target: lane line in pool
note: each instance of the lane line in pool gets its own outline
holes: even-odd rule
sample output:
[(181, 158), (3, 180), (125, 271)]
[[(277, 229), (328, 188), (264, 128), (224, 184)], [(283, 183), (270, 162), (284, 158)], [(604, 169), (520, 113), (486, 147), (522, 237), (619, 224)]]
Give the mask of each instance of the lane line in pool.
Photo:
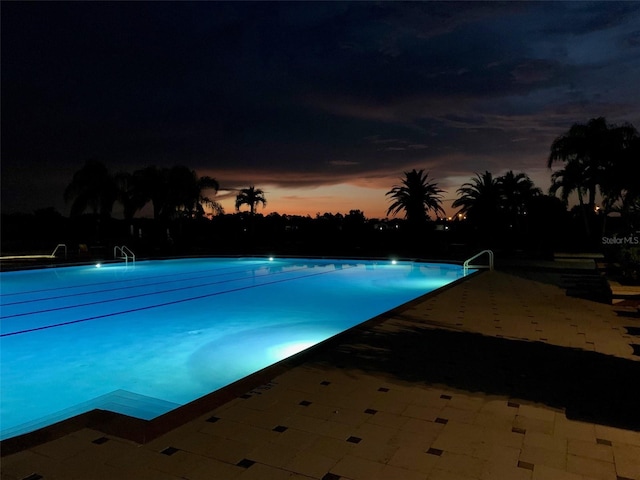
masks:
[(99, 319), (112, 317), (125, 314), (153, 309), (186, 302), (217, 296), (224, 294), (266, 286), (281, 283), (332, 273), (341, 272), (353, 268), (360, 268), (362, 266), (354, 265), (343, 267), (339, 270), (332, 270), (314, 273), (293, 278), (287, 278), (264, 283), (263, 284), (246, 286), (219, 292), (182, 299), (169, 302), (116, 312), (75, 320), (50, 325), (46, 325), (18, 331), (5, 333), (0, 334), (0, 337), (6, 337), (54, 328), (76, 324)]
[[(175, 279), (157, 282), (99, 290), (48, 297), (10, 302), (0, 304), (4, 307), (25, 304), (32, 304), (38, 302), (63, 299), (64, 298), (76, 297), (88, 295), (140, 288), (150, 287), (159, 285), (191, 281), (201, 279), (218, 277), (222, 275), (230, 275), (229, 271), (228, 273), (211, 275), (203, 275), (179, 279)], [(47, 309), (20, 314), (4, 316), (0, 318), (9, 318), (37, 313), (41, 313), (68, 308), (72, 308), (91, 305), (99, 303), (129, 299), (149, 295), (165, 293), (184, 289), (193, 288), (194, 286), (184, 287), (156, 292), (125, 297), (97, 302), (87, 303), (70, 307), (60, 307), (57, 309)], [(200, 284), (194, 287), (198, 287), (220, 284), (236, 281), (247, 280), (247, 275), (240, 278), (233, 278), (222, 281)], [(310, 267), (303, 267), (298, 269), (288, 270), (285, 272), (278, 272), (262, 274), (258, 275), (260, 278), (283, 273), (291, 273), (307, 269)], [(143, 280), (147, 277), (135, 279), (136, 281)], [(242, 271), (232, 272), (230, 273), (247, 273)]]
[[(144, 276), (128, 279), (120, 279), (104, 282), (100, 282), (78, 285), (66, 286), (17, 292), (5, 293), (0, 293), (0, 298), (21, 295), (27, 295), (51, 291), (63, 290), (67, 290), (75, 288), (85, 288), (103, 285), (120, 284), (130, 282), (135, 282), (149, 277)], [(249, 265), (243, 265), (243, 268), (229, 267), (216, 269), (215, 272), (223, 275), (231, 273), (246, 271), (246, 267), (251, 266), (271, 266), (265, 261), (247, 264)], [(153, 278), (159, 278), (168, 277), (175, 278), (176, 276), (187, 275), (204, 272), (204, 270), (195, 272), (174, 273), (154, 276)], [(10, 274), (15, 272), (4, 272)]]

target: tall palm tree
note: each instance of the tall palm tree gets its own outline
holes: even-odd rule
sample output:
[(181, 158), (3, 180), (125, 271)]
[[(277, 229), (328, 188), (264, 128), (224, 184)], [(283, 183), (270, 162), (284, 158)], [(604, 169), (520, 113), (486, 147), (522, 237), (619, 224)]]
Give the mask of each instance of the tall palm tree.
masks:
[(213, 190), (214, 194), (218, 192), (219, 186), (218, 182), (214, 178), (207, 176), (199, 177), (197, 173), (185, 166), (179, 165), (170, 168), (166, 173), (167, 197), (165, 205), (166, 213), (172, 216), (178, 215), (190, 218), (196, 217), (201, 218), (204, 214), (204, 210), (203, 206), (208, 206), (212, 208), (217, 212), (223, 211), (219, 203), (206, 196), (204, 192), (207, 190)]
[(442, 207), (442, 196), (443, 190), (439, 189), (436, 183), (430, 181), (428, 171), (426, 174), (423, 169), (418, 170), (414, 169), (408, 172), (405, 172), (400, 185), (396, 185), (385, 194), (390, 197), (392, 202), (387, 211), (387, 215), (391, 214), (395, 215), (404, 210), (404, 215), (408, 222), (414, 226), (419, 226), (425, 223), (429, 218), (429, 212), (436, 214), (442, 213), (443, 217), (445, 213)]
[(142, 191), (136, 186), (137, 177), (129, 172), (120, 171), (115, 175), (114, 180), (116, 186), (117, 200), (123, 207), (123, 215), (125, 220), (129, 221), (134, 218), (135, 213), (143, 208), (148, 201)]
[(640, 184), (637, 180), (638, 163), (640, 162), (640, 136), (636, 130), (631, 141), (626, 149), (624, 158), (625, 172), (629, 173), (634, 172), (634, 174), (623, 174), (627, 181), (625, 188), (624, 188), (619, 209), (623, 217), (627, 223), (627, 228), (631, 231), (637, 230), (640, 226)]
[(82, 168), (74, 173), (72, 180), (65, 189), (64, 194), (64, 200), (68, 202), (72, 201), (70, 215), (75, 216), (80, 215), (89, 209), (95, 214), (103, 216), (110, 216), (115, 201), (117, 196), (117, 191), (114, 179), (110, 174), (106, 166), (100, 162), (95, 160), (88, 160)]
[(153, 205), (154, 218), (161, 218), (170, 219), (177, 216), (191, 218), (204, 216), (204, 206), (212, 208), (216, 214), (225, 212), (221, 205), (205, 192), (212, 191), (215, 196), (220, 186), (214, 178), (207, 176), (199, 177), (196, 172), (183, 165), (179, 165), (168, 168), (160, 168), (152, 166), (134, 172), (133, 181), (137, 195), (146, 202), (151, 201)]
[(603, 180), (603, 173), (616, 149), (616, 136), (615, 131), (617, 127), (610, 127), (603, 116), (589, 120), (586, 124), (575, 124), (564, 134), (556, 138), (552, 143), (546, 167), (551, 168), (555, 162), (562, 161), (565, 165), (572, 164), (572, 174), (580, 172), (580, 176), (576, 178), (587, 193), (587, 205), (590, 210), (594, 211), (597, 188)]
[(182, 165), (178, 165), (170, 168), (167, 173), (166, 178), (167, 197), (165, 205), (165, 214), (171, 217), (192, 217), (195, 210), (195, 205), (199, 199), (199, 192), (197, 184), (197, 176), (195, 172), (187, 167)]
[(640, 135), (632, 124), (611, 128), (612, 144), (610, 155), (600, 183), (600, 191), (603, 197), (603, 204), (605, 212), (611, 210), (616, 203), (620, 204), (617, 209), (623, 212), (627, 211), (625, 206), (633, 203), (640, 198), (640, 183), (637, 179), (637, 172), (640, 166)]
[[(590, 119), (586, 124), (575, 124), (563, 135), (556, 138), (552, 144), (547, 165), (550, 169), (554, 162), (561, 161), (565, 163), (565, 172), (560, 173), (560, 177), (569, 176), (572, 182), (580, 186), (573, 189), (580, 193), (587, 193), (586, 210), (583, 205), (583, 200), (579, 198), (585, 219), (589, 216), (593, 217), (595, 209), (595, 197), (598, 186), (603, 198), (604, 213), (603, 217), (603, 230), (607, 213), (613, 208), (615, 203), (620, 200), (624, 202), (625, 197), (630, 193), (629, 200), (633, 200), (636, 190), (637, 166), (630, 160), (629, 153), (633, 156), (633, 146), (638, 136), (637, 130), (630, 124), (620, 126), (608, 125), (604, 117)], [(584, 225), (589, 233), (587, 219)]]
[(570, 196), (575, 192), (578, 198), (579, 204), (582, 208), (585, 205), (584, 198), (587, 193), (582, 181), (582, 171), (579, 164), (573, 163), (568, 163), (565, 167), (552, 173), (551, 178), (551, 185), (549, 191), (550, 194), (554, 196), (560, 191), (560, 197), (566, 205)]
[(224, 209), (222, 205), (205, 194), (206, 191), (213, 191), (213, 196), (219, 191), (219, 183), (213, 178), (209, 176), (202, 176), (197, 179), (197, 185), (199, 193), (199, 200), (197, 204), (197, 216), (202, 216), (204, 213), (202, 206), (206, 206), (212, 209), (215, 215), (220, 215), (224, 214)]
[(526, 215), (532, 199), (542, 194), (542, 191), (534, 185), (533, 181), (524, 173), (515, 174), (512, 170), (497, 178), (498, 187), (500, 191), (501, 201), (500, 205), (510, 225), (514, 226), (518, 230), (521, 226), (521, 219)]
[(471, 223), (476, 223), (481, 226), (486, 226), (495, 224), (500, 213), (500, 209), (502, 198), (501, 189), (497, 179), (487, 170), (482, 174), (476, 173), (475, 177), (471, 179), (471, 182), (464, 183), (457, 191), (459, 197), (453, 202), (452, 207), (461, 209), (456, 214), (465, 214)]
[(238, 212), (241, 206), (245, 205), (249, 206), (251, 217), (255, 214), (258, 204), (262, 204), (263, 208), (267, 203), (264, 191), (261, 189), (256, 189), (253, 185), (251, 186), (240, 190), (236, 197), (235, 207)]
[(159, 219), (163, 216), (165, 206), (167, 202), (167, 169), (159, 169), (157, 166), (153, 165), (133, 172), (133, 182), (138, 193), (142, 197), (145, 203), (152, 202), (153, 214), (154, 219)]
[(527, 174), (523, 173), (516, 174), (510, 170), (503, 175), (497, 178), (497, 183), (501, 193), (503, 207), (510, 213), (520, 214), (526, 212), (526, 208), (531, 199), (542, 194), (541, 190), (537, 188)]
[(589, 220), (586, 207), (584, 201), (584, 196), (588, 193), (584, 183), (583, 171), (580, 164), (576, 162), (568, 162), (563, 169), (553, 172), (551, 179), (552, 183), (549, 189), (549, 194), (553, 196), (560, 190), (562, 200), (567, 206), (570, 195), (575, 192), (577, 196), (585, 230), (586, 237), (590, 237), (590, 233)]

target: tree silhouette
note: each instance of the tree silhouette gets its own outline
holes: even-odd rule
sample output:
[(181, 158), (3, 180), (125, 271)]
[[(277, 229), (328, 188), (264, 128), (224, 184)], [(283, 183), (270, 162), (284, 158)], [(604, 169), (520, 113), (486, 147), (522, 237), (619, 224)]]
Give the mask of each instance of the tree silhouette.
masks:
[(250, 187), (242, 189), (240, 191), (237, 195), (235, 205), (237, 211), (239, 211), (241, 206), (246, 205), (249, 207), (251, 216), (255, 214), (258, 204), (265, 206), (267, 202), (265, 196), (264, 191), (260, 189), (256, 189), (254, 186), (250, 186)]
[(133, 172), (133, 183), (138, 198), (144, 199), (145, 203), (151, 201), (155, 219), (170, 219), (178, 217), (202, 217), (204, 213), (204, 206), (212, 208), (216, 214), (224, 213), (223, 207), (204, 192), (213, 190), (215, 196), (219, 188), (218, 182), (213, 178), (208, 176), (198, 177), (197, 173), (185, 166), (180, 165), (169, 168), (159, 168), (155, 166), (150, 166)]
[[(586, 124), (575, 124), (564, 134), (556, 138), (552, 143), (547, 165), (550, 169), (556, 161), (564, 161), (565, 168), (552, 174), (552, 193), (559, 189), (563, 190), (563, 200), (569, 199), (565, 192), (577, 191), (588, 237), (590, 233), (588, 217), (594, 217), (596, 194), (599, 187), (603, 200), (603, 229), (606, 215), (614, 206), (615, 202), (620, 202), (622, 211), (628, 205), (633, 205), (638, 197), (637, 164), (639, 157), (637, 146), (638, 132), (630, 123), (620, 126), (608, 125), (604, 116), (589, 120)], [(587, 198), (585, 208), (584, 194)]]
[(103, 216), (110, 216), (115, 201), (117, 196), (117, 191), (114, 179), (110, 174), (106, 166), (100, 162), (95, 160), (88, 160), (82, 168), (74, 173), (72, 180), (66, 188), (64, 192), (64, 198), (65, 202), (72, 202), (70, 212), (71, 216), (75, 216), (80, 215), (89, 209), (95, 214)]
[(587, 192), (587, 205), (590, 210), (594, 211), (597, 188), (602, 178), (602, 173), (607, 162), (607, 156), (611, 154), (612, 144), (612, 137), (604, 116), (590, 120), (587, 124), (575, 124), (564, 134), (556, 138), (552, 143), (546, 167), (551, 168), (555, 162), (560, 161), (566, 165), (570, 164), (572, 174), (580, 172), (580, 176), (576, 176), (582, 190)]
[(575, 192), (577, 195), (586, 235), (588, 238), (590, 235), (589, 221), (584, 202), (584, 196), (586, 193), (586, 188), (584, 185), (583, 171), (581, 165), (576, 162), (568, 162), (563, 169), (553, 172), (551, 179), (551, 185), (549, 191), (550, 195), (555, 196), (559, 189), (561, 194), (561, 198), (565, 205), (568, 205), (568, 200), (571, 194)]
[(144, 199), (145, 203), (152, 202), (153, 214), (154, 219), (161, 219), (165, 205), (167, 201), (167, 188), (166, 169), (159, 169), (157, 166), (153, 165), (133, 172), (134, 184), (139, 196)]
[(215, 215), (221, 215), (225, 213), (222, 205), (205, 194), (207, 190), (214, 192), (214, 195), (219, 191), (219, 183), (213, 178), (209, 176), (202, 176), (197, 179), (197, 184), (199, 192), (198, 215), (204, 214), (204, 210), (200, 207), (206, 206), (212, 209)]
[(482, 174), (476, 173), (476, 177), (471, 179), (471, 182), (464, 183), (457, 191), (459, 197), (452, 204), (452, 208), (461, 208), (457, 213), (466, 215), (469, 221), (475, 223), (482, 225), (488, 224), (492, 225), (496, 222), (499, 215), (502, 198), (501, 189), (497, 179), (487, 170)]
[(180, 165), (173, 167), (166, 172), (164, 176), (166, 180), (167, 194), (164, 207), (165, 213), (168, 217), (181, 216), (188, 218), (201, 217), (204, 215), (204, 210), (203, 205), (212, 207), (215, 211), (222, 212), (222, 207), (216, 202), (204, 195), (204, 190), (213, 190), (217, 192), (219, 188), (218, 182), (214, 179), (208, 176), (198, 177), (197, 173), (185, 166)]
[(456, 215), (465, 215), (470, 224), (489, 239), (494, 239), (499, 234), (507, 233), (503, 240), (507, 240), (515, 234), (523, 234), (527, 225), (524, 220), (528, 214), (529, 209), (535, 199), (542, 195), (542, 192), (525, 173), (515, 173), (510, 170), (501, 176), (495, 177), (488, 170), (482, 174), (476, 173), (470, 182), (464, 183), (457, 191), (459, 197), (451, 204), (455, 208), (460, 208)]
[(604, 220), (607, 213), (613, 210), (619, 211), (624, 218), (629, 222), (640, 201), (640, 181), (638, 181), (638, 172), (640, 168), (640, 135), (633, 125), (626, 124), (611, 129), (612, 142), (612, 149), (601, 178), (600, 189), (603, 199)]
[(404, 215), (407, 220), (414, 228), (423, 225), (429, 218), (429, 212), (445, 215), (442, 205), (442, 196), (443, 190), (439, 189), (436, 182), (429, 182), (429, 173), (425, 173), (423, 169), (419, 170), (414, 169), (408, 172), (405, 172), (400, 185), (396, 185), (385, 194), (391, 198), (392, 202), (387, 211), (387, 215), (391, 214), (395, 215), (404, 210)]
[(637, 181), (638, 163), (640, 163), (640, 136), (636, 130), (632, 140), (629, 143), (629, 147), (625, 150), (623, 171), (622, 175), (626, 178), (626, 185), (623, 187), (621, 195), (621, 204), (619, 209), (623, 217), (627, 222), (627, 228), (631, 231), (640, 228), (640, 182)]
[(128, 172), (118, 172), (114, 178), (116, 187), (117, 201), (123, 206), (123, 215), (125, 220), (129, 221), (134, 218), (135, 213), (143, 208), (148, 201), (142, 191), (137, 187), (136, 183), (137, 177)]
[(508, 222), (518, 230), (521, 226), (521, 218), (527, 215), (529, 206), (533, 198), (542, 194), (542, 191), (534, 185), (533, 181), (524, 173), (515, 174), (512, 170), (497, 178), (497, 185), (500, 192), (500, 207)]

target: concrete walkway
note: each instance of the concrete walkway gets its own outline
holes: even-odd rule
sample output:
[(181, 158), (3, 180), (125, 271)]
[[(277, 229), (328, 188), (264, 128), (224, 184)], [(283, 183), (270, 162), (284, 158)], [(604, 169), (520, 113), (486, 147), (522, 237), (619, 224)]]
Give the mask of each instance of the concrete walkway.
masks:
[(567, 296), (551, 274), (516, 271), (485, 272), (384, 319), (350, 332), (329, 348), (318, 349), (299, 366), (142, 446), (88, 428), (1, 459), (2, 479), (152, 479), (156, 480), (199, 479), (337, 479), (467, 480), (471, 479), (640, 480), (640, 399), (637, 394), (640, 377), (640, 357), (633, 352), (640, 339), (624, 327), (640, 327), (640, 320), (617, 315), (613, 306)]

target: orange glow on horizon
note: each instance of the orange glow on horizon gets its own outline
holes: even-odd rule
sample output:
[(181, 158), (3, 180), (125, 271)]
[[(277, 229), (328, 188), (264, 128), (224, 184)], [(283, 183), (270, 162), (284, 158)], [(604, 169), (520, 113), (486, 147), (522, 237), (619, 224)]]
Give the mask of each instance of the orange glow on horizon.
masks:
[[(222, 180), (227, 175), (232, 178), (239, 178), (238, 172), (228, 171), (222, 177), (214, 172), (203, 171), (198, 173), (219, 178), (221, 185), (230, 185), (229, 189), (222, 189), (213, 198), (221, 204), (227, 214), (236, 213), (235, 200), (238, 189), (252, 185), (263, 190), (267, 201), (266, 208), (259, 204), (256, 212), (265, 215), (272, 213), (287, 215), (314, 216), (326, 213), (347, 215), (351, 210), (361, 210), (367, 219), (386, 218), (390, 201), (386, 194), (392, 187), (401, 183), (403, 176), (382, 174), (349, 178), (336, 178), (336, 184), (326, 183), (326, 176), (315, 180), (320, 184), (292, 187), (276, 185), (272, 176), (261, 178), (263, 174), (253, 172), (254, 181), (237, 187), (232, 182)], [(458, 195), (457, 191), (463, 183), (469, 182), (475, 176), (474, 172), (449, 171), (441, 173), (435, 172), (429, 176), (443, 192), (442, 203), (446, 218), (456, 216), (459, 209), (451, 207)], [(548, 169), (541, 167), (529, 170), (529, 175), (535, 185), (541, 188), (547, 194), (550, 183), (550, 174)], [(293, 177), (283, 176), (280, 180), (292, 183)], [(494, 172), (494, 176), (503, 175), (507, 170)], [(391, 218), (404, 218), (401, 213)], [(431, 211), (430, 218), (436, 219)], [(248, 210), (243, 205), (242, 210)]]
[[(273, 186), (259, 186), (264, 190), (267, 203), (266, 208), (259, 204), (256, 212), (265, 216), (271, 213), (277, 213), (281, 215), (297, 215), (314, 217), (326, 213), (347, 215), (351, 210), (361, 210), (368, 219), (377, 218), (381, 219), (387, 217), (386, 213), (390, 203), (386, 193), (390, 188), (370, 188), (343, 184), (304, 188), (284, 188)], [(228, 214), (235, 213), (235, 193), (231, 191), (220, 191), (217, 200)], [(444, 193), (443, 206), (448, 216), (455, 213), (451, 208), (452, 199), (448, 193)], [(249, 207), (243, 206), (240, 211), (247, 211)], [(402, 214), (398, 214), (397, 218), (402, 218)]]

